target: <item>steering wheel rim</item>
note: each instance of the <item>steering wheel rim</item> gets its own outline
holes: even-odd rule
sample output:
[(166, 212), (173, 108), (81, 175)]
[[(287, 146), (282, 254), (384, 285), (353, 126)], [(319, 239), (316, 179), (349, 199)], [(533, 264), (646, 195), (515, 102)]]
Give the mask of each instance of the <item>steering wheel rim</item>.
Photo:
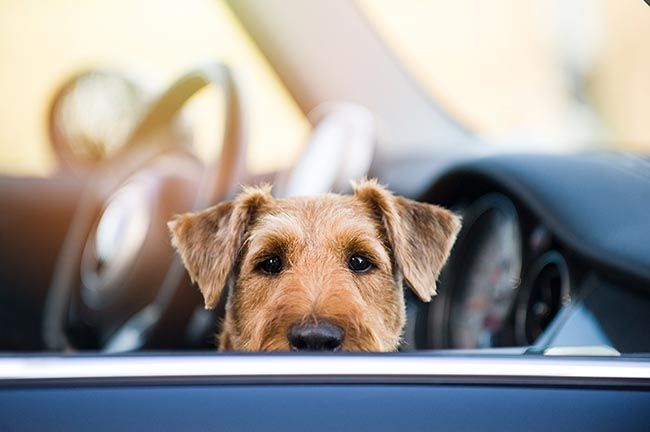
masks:
[[(184, 211), (201, 209), (220, 201), (235, 189), (245, 158), (245, 130), (241, 104), (237, 96), (237, 87), (227, 66), (217, 63), (194, 70), (178, 79), (150, 108), (134, 129), (124, 147), (118, 151), (114, 157), (102, 164), (92, 174), (82, 193), (57, 259), (45, 306), (43, 328), (43, 337), (48, 350), (75, 350), (64, 330), (73, 290), (81, 288), (80, 274), (82, 257), (87, 240), (96, 227), (96, 223), (111, 195), (122, 187), (139, 172), (145, 169), (162, 155), (168, 152), (182, 153), (187, 149), (179, 149), (172, 146), (153, 147), (148, 139), (170, 123), (189, 99), (200, 90), (209, 86), (215, 87), (222, 92), (225, 104), (221, 154), (202, 170), (192, 205)], [(104, 345), (103, 351), (123, 351), (137, 349), (145, 343), (148, 335), (158, 322), (169, 305), (174, 294), (187, 274), (178, 257), (174, 257), (164, 276), (163, 281), (156, 291), (154, 300), (141, 309), (120, 325)]]
[[(61, 85), (54, 94), (48, 114), (48, 134), (49, 140), (59, 164), (67, 170), (79, 175), (87, 173), (97, 165), (98, 161), (87, 157), (78, 157), (69, 144), (70, 137), (66, 137), (60, 117), (67, 98), (75, 92), (80, 83), (88, 82), (100, 78), (104, 80), (119, 81), (123, 90), (131, 96), (130, 105), (143, 105), (147, 99), (147, 91), (136, 81), (130, 77), (111, 69), (92, 69), (76, 73)], [(121, 144), (126, 144), (128, 137), (121, 140)], [(132, 111), (137, 113), (137, 108)]]

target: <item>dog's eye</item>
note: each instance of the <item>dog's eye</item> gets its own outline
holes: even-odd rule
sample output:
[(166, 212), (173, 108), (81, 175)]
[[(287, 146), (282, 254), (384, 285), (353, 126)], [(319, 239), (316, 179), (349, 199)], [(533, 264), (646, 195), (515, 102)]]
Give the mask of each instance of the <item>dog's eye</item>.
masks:
[(354, 272), (361, 273), (366, 271), (370, 269), (372, 265), (371, 261), (365, 257), (360, 255), (352, 255), (348, 261), (348, 268)]
[(283, 266), (282, 261), (280, 257), (276, 255), (270, 257), (265, 259), (259, 263), (259, 267), (264, 273), (271, 274), (277, 274), (282, 270)]

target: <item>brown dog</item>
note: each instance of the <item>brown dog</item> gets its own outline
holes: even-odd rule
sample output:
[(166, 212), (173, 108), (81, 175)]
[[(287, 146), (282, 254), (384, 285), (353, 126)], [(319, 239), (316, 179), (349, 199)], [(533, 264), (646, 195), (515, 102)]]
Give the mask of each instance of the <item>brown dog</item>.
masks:
[(269, 187), (247, 188), (234, 200), (221, 203), (202, 212), (181, 215), (169, 224), (173, 242), (193, 280), (198, 283), (208, 309), (216, 307), (225, 287), (228, 292), (225, 319), (219, 341), (219, 350), (258, 351), (280, 350), (353, 351), (393, 351), (398, 348), (405, 323), (405, 307), (402, 289), (403, 280), (423, 301), (429, 301), (436, 291), (436, 279), (449, 254), (460, 226), (460, 219), (448, 210), (393, 195), (375, 181), (365, 181), (354, 186), (354, 196), (328, 195), (305, 198), (273, 199)]

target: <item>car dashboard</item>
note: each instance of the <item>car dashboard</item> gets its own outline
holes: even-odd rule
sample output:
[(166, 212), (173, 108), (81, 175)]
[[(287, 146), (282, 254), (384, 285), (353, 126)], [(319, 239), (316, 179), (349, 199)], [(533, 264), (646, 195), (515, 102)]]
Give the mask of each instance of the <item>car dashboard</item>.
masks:
[(568, 156), (536, 155), (502, 155), (463, 160), (429, 174), (411, 171), (414, 176), (424, 179), (415, 198), (445, 206), (463, 216), (463, 227), (439, 282), (437, 297), (428, 305), (411, 299), (409, 313), (415, 324), (407, 338), (407, 345), (430, 349), (473, 349), (507, 347), (529, 347), (531, 351), (562, 347), (604, 346), (621, 353), (650, 352), (650, 340), (646, 335), (650, 320), (646, 312), (650, 306), (650, 241), (650, 227), (647, 216), (650, 212), (650, 161), (633, 155), (594, 153)]

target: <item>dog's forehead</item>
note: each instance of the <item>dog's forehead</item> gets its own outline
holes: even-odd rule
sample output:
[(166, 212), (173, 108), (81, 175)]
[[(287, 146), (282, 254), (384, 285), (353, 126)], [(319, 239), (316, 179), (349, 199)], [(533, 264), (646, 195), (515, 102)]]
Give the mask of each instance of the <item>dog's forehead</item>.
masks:
[(285, 215), (304, 224), (321, 224), (329, 222), (333, 222), (340, 223), (350, 221), (372, 225), (373, 221), (366, 209), (351, 196), (344, 196), (332, 194), (312, 197), (278, 199), (272, 201), (269, 209), (266, 215), (272, 219), (276, 215)]
[(377, 225), (370, 212), (365, 206), (357, 201), (354, 197), (331, 194), (321, 196), (275, 199), (271, 200), (260, 213), (254, 229), (261, 235), (263, 231), (269, 233), (280, 231), (287, 233), (292, 233), (296, 236), (325, 236), (353, 230), (357, 232), (365, 232), (371, 236), (377, 236)]

